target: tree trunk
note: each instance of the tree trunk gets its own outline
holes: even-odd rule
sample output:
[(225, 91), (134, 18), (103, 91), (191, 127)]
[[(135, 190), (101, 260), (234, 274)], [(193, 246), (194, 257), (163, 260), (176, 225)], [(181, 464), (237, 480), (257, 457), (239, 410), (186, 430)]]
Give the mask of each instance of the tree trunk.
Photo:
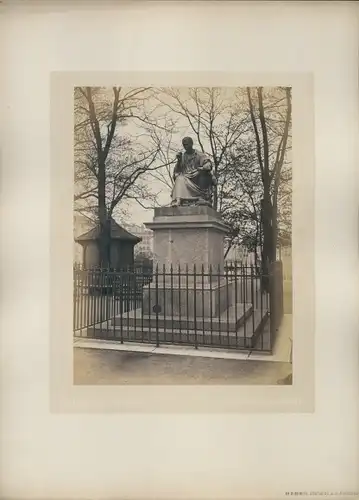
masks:
[(97, 115), (91, 87), (86, 87), (85, 94), (88, 102), (90, 123), (96, 146), (98, 167), (98, 208), (99, 230), (99, 265), (106, 268), (110, 266), (111, 224), (110, 220), (107, 213), (106, 202), (106, 162), (114, 135), (117, 122), (117, 110), (118, 106), (120, 89), (113, 86), (114, 100), (111, 119), (105, 144), (103, 145), (99, 121)]
[(106, 268), (110, 266), (110, 245), (111, 235), (110, 220), (108, 219), (106, 205), (105, 187), (106, 183), (105, 163), (101, 161), (99, 162), (98, 183), (98, 203), (99, 225), (100, 230), (99, 233), (99, 242), (100, 266)]
[(263, 277), (262, 281), (264, 291), (269, 291), (269, 279), (270, 265), (273, 261), (272, 244), (273, 235), (272, 232), (272, 208), (270, 199), (267, 193), (267, 197), (262, 199), (261, 206), (262, 234), (263, 234), (262, 247), (262, 271)]
[(278, 260), (277, 259), (277, 253), (278, 231), (278, 209), (277, 196), (279, 187), (276, 182), (273, 196), (272, 219), (272, 226), (271, 230), (272, 234), (272, 239), (271, 243), (272, 249), (272, 261)]
[(286, 87), (286, 94), (287, 108), (285, 124), (282, 139), (279, 145), (277, 153), (277, 157), (273, 171), (274, 181), (272, 212), (272, 239), (271, 243), (273, 260), (276, 260), (278, 237), (278, 196), (280, 184), (281, 172), (284, 161), (286, 151), (290, 125), (291, 121), (292, 106), (291, 101), (291, 89)]
[(254, 245), (254, 255), (255, 261), (254, 263), (255, 267), (257, 273), (258, 271), (258, 246), (261, 246), (260, 239), (260, 224), (258, 224), (258, 220), (256, 224), (256, 229)]

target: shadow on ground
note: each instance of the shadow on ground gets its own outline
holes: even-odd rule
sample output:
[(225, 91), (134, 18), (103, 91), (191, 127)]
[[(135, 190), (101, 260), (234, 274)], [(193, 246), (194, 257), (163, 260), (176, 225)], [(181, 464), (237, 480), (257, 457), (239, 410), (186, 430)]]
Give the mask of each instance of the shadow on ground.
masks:
[(193, 356), (157, 354), (137, 352), (74, 348), (74, 385), (211, 385), (286, 385), (291, 384), (291, 364), (284, 362), (209, 358)]

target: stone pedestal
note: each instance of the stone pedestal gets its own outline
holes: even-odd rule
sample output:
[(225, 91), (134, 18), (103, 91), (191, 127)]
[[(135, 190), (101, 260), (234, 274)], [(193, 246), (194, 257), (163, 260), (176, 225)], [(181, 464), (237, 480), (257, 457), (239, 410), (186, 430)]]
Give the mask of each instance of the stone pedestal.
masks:
[(153, 282), (144, 289), (143, 312), (147, 314), (160, 313), (169, 318), (180, 315), (184, 317), (217, 317), (230, 306), (231, 284), (223, 277), (224, 265), (224, 238), (228, 228), (223, 222), (219, 213), (209, 206), (198, 206), (196, 207), (167, 207), (155, 209), (153, 222), (145, 224), (154, 232), (154, 267), (156, 271)]
[(185, 271), (187, 267), (191, 274), (195, 269), (197, 273), (202, 273), (202, 267), (207, 273), (211, 265), (213, 272), (223, 271), (224, 263), (224, 238), (229, 228), (223, 222), (219, 213), (209, 206), (198, 206), (196, 207), (164, 207), (155, 209), (153, 222), (145, 224), (154, 232), (154, 266), (158, 265), (159, 273), (164, 267), (169, 274), (172, 264), (173, 272)]
[(153, 314), (157, 309), (160, 314), (165, 316), (169, 319), (174, 316), (192, 317), (199, 317), (212, 318), (217, 317), (223, 313), (226, 309), (232, 305), (234, 282), (223, 282), (219, 285), (194, 287), (189, 284), (189, 287), (184, 286), (170, 287), (169, 285), (158, 287), (152, 284), (144, 288), (143, 304), (142, 307), (144, 314)]
[(240, 277), (224, 273), (224, 239), (228, 229), (217, 212), (207, 205), (196, 207), (167, 207), (155, 209), (153, 221), (145, 225), (153, 231), (154, 247), (154, 271), (151, 283), (143, 288), (142, 300), (136, 309), (131, 309), (115, 318), (113, 326), (114, 335), (126, 340), (161, 343), (171, 343), (252, 348), (267, 316), (267, 310), (255, 311), (253, 298), (258, 292), (253, 279), (249, 284)]

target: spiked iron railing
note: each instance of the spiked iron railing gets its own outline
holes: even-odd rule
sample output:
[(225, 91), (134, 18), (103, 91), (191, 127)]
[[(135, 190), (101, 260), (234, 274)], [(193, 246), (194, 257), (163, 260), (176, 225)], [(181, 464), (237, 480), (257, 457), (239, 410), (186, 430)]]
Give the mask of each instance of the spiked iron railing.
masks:
[(282, 309), (275, 301), (280, 299), (280, 287), (278, 283), (278, 273), (270, 275), (274, 295), (262, 290), (263, 276), (255, 267), (233, 263), (230, 267), (220, 268), (206, 267), (196, 268), (164, 267), (151, 269), (129, 268), (121, 270), (74, 268), (74, 305), (73, 330), (76, 337), (108, 339), (124, 342), (150, 343), (155, 345), (168, 344), (190, 345), (196, 348), (203, 347), (229, 348), (250, 350), (271, 351), (277, 330), (280, 324)]

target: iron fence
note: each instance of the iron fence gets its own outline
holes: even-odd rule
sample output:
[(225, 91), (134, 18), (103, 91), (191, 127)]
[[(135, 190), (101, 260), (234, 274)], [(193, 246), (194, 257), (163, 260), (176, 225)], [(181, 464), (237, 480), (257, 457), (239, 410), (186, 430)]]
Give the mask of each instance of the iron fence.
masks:
[[(114, 340), (121, 342), (151, 343), (157, 346), (164, 344), (177, 344), (198, 347), (228, 348), (250, 350), (271, 351), (277, 330), (280, 324), (281, 306), (275, 302), (280, 299), (278, 273), (265, 276), (253, 266), (236, 265), (232, 263), (231, 267), (219, 268), (206, 267), (196, 268), (164, 267), (151, 269), (131, 268), (119, 271), (104, 269), (74, 269), (74, 336)], [(264, 290), (262, 284), (268, 277), (272, 283), (271, 290), (276, 290), (275, 295)]]

